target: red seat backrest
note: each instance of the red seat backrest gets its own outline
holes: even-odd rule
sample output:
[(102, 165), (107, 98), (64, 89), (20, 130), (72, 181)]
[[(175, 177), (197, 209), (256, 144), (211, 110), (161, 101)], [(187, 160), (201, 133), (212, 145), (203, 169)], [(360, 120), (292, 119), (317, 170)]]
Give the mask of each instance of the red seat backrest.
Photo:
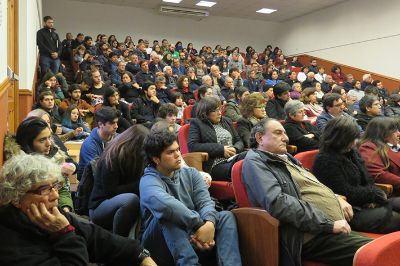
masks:
[(187, 143), (188, 139), (188, 136), (190, 124), (187, 124), (180, 127), (178, 134), (178, 139), (181, 153), (184, 154), (188, 153), (189, 152)]
[(231, 176), (233, 187), (234, 192), (237, 204), (242, 208), (245, 207), (251, 207), (250, 201), (249, 201), (246, 189), (242, 179), (242, 172), (243, 160), (240, 160), (234, 164), (231, 172)]
[(400, 232), (394, 232), (389, 234), (384, 235), (377, 239), (365, 245), (358, 249), (354, 257), (353, 264), (355, 266), (369, 266), (392, 265), (399, 265), (400, 260), (398, 255), (400, 246)]
[(295, 155), (294, 157), (302, 163), (303, 167), (309, 169), (310, 171), (313, 167), (314, 162), (315, 158), (319, 151), (320, 150), (310, 150), (312, 151), (301, 152)]
[(183, 111), (182, 121), (183, 120), (184, 122), (182, 123), (185, 123), (190, 119), (192, 118), (191, 111), (192, 113), (193, 105), (188, 105), (190, 106), (185, 107)]

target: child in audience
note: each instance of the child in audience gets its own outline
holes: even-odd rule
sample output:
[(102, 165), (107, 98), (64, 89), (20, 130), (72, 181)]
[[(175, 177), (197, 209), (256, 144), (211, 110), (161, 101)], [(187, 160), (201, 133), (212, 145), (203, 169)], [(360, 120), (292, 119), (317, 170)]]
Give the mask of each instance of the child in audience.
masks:
[(177, 120), (179, 121), (182, 119), (183, 115), (183, 111), (186, 106), (187, 106), (185, 102), (184, 103), (182, 95), (180, 92), (172, 91), (171, 92), (170, 96), (171, 98), (171, 102), (176, 106), (178, 110), (177, 115)]
[(178, 113), (178, 109), (176, 105), (172, 103), (167, 103), (160, 106), (158, 113), (158, 117), (166, 120), (170, 126), (171, 125), (174, 129), (174, 132), (177, 134), (180, 128), (180, 125), (176, 123), (178, 123), (177, 117)]
[(80, 114), (78, 107), (75, 105), (71, 105), (64, 113), (62, 121), (62, 133), (64, 134), (72, 131), (76, 131), (76, 129), (79, 133), (72, 139), (83, 139), (87, 137), (89, 135), (90, 131), (89, 127), (88, 127), (87, 123), (83, 122), (83, 120)]

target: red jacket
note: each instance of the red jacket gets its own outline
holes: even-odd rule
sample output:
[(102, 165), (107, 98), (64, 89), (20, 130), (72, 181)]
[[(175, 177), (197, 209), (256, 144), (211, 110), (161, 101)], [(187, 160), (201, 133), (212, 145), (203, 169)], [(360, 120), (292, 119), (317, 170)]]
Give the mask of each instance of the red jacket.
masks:
[(362, 157), (369, 172), (374, 179), (378, 183), (392, 184), (396, 189), (400, 188), (400, 152), (397, 153), (389, 149), (388, 154), (390, 165), (388, 169), (385, 169), (382, 161), (379, 155), (376, 151), (376, 145), (370, 142), (366, 142), (359, 147), (359, 151)]

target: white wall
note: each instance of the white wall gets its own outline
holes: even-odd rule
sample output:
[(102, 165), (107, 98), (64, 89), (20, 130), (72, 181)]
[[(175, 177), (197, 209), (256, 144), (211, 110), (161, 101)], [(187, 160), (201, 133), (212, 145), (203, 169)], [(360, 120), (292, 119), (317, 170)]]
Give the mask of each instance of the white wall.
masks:
[(95, 38), (98, 33), (115, 34), (118, 40), (123, 41), (126, 35), (131, 35), (136, 43), (139, 38), (148, 39), (151, 44), (154, 39), (160, 40), (164, 38), (168, 39), (172, 44), (181, 39), (185, 47), (188, 42), (193, 42), (196, 49), (200, 49), (203, 44), (207, 44), (213, 47), (217, 44), (225, 45), (238, 46), (244, 50), (249, 43), (257, 50), (262, 50), (270, 43), (275, 46), (274, 40), (276, 40), (277, 28), (280, 24), (261, 21), (211, 16), (202, 20), (164, 15), (159, 14), (157, 10), (144, 9), (122, 6), (117, 6), (94, 3), (88, 3), (76, 1), (54, 0), (43, 0), (43, 15), (52, 15), (55, 20), (55, 26), (61, 38), (65, 38), (66, 32), (72, 32), (75, 37), (78, 31)]
[(7, 34), (8, 36), (7, 29), (7, 0), (0, 0), (0, 84), (7, 76), (7, 64), (8, 60), (7, 53), (7, 39), (8, 41)]
[[(400, 33), (398, 24), (400, 5), (400, 1), (394, 0), (386, 0), (382, 1), (370, 0), (352, 0), (296, 19), (282, 24), (281, 33), (277, 41), (287, 55), (294, 54), (301, 54), (306, 52), (311, 55), (374, 72), (397, 78), (400, 76), (400, 54), (398, 50), (400, 46)], [(393, 37), (388, 37), (392, 35), (398, 35)], [(378, 40), (372, 39), (383, 38)], [(334, 48), (330, 47), (341, 46)]]
[(24, 1), (19, 1), (19, 72), (19, 87), (23, 89), (32, 89), (33, 78), (34, 78), (37, 54), (38, 53), (36, 43), (36, 32), (41, 28), (42, 14), (42, 0), (26, 0)]

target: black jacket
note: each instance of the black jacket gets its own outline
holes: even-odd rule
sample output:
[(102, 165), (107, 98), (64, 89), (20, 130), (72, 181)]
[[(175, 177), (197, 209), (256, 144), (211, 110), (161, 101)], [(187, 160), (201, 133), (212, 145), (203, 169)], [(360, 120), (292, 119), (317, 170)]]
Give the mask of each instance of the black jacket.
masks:
[(271, 118), (274, 118), (278, 120), (284, 120), (286, 119), (286, 115), (284, 111), (284, 107), (286, 103), (282, 100), (277, 98), (270, 100), (267, 103), (266, 108), (267, 116)]
[(356, 115), (355, 114), (355, 119), (356, 119), (358, 124), (361, 128), (364, 132), (368, 124), (374, 117), (372, 116), (370, 116), (364, 113), (361, 112)]
[(57, 33), (56, 33), (54, 27), (53, 29), (49, 29), (45, 27), (37, 31), (37, 47), (38, 45), (40, 55), (42, 55), (50, 57), (52, 52), (57, 52), (60, 57), (61, 55), (62, 47), (61, 42)]
[(5, 241), (0, 241), (0, 265), (12, 265), (16, 266), (37, 265), (47, 266), (66, 265), (88, 265), (89, 262), (111, 265), (138, 265), (137, 259), (143, 248), (138, 241), (115, 235), (70, 213), (64, 213), (60, 210), (70, 222), (70, 224), (76, 228), (75, 232), (71, 232), (59, 235), (51, 235), (32, 223), (25, 214), (11, 204), (0, 208), (0, 234)]
[(346, 196), (348, 202), (352, 205), (361, 207), (366, 204), (373, 203), (383, 204), (387, 201), (382, 198), (382, 190), (375, 186), (373, 178), (369, 174), (364, 162), (359, 153), (354, 149), (347, 154), (343, 154), (334, 152), (320, 152), (316, 157), (313, 168), (313, 172), (318, 179), (336, 193), (341, 195)]
[[(109, 199), (117, 195), (125, 193), (133, 193), (139, 196), (139, 180), (134, 179), (133, 175), (138, 175), (138, 173), (130, 174), (123, 174), (116, 163), (113, 161), (113, 167), (109, 167), (106, 163), (106, 160), (102, 159), (97, 163), (94, 179), (94, 185), (91, 194), (89, 202), (89, 209), (94, 209), (98, 207), (103, 200)], [(138, 215), (133, 213), (132, 215)]]
[[(217, 143), (217, 138), (213, 125), (208, 121), (203, 121), (197, 118), (195, 118), (190, 121), (190, 125), (188, 137), (188, 147), (190, 152), (207, 152), (209, 156), (209, 160), (203, 163), (203, 168), (205, 172), (210, 172), (215, 158), (220, 158), (224, 157), (224, 145)], [(222, 127), (230, 132), (232, 136), (232, 143), (237, 153), (243, 152), (243, 143), (235, 129), (233, 128), (233, 124), (229, 118), (221, 117), (221, 122)]]
[[(297, 152), (301, 152), (310, 150), (319, 149), (319, 140), (321, 133), (319, 129), (308, 122), (298, 123), (294, 121), (290, 120), (286, 120), (285, 124), (283, 125), (289, 138), (289, 144), (297, 146)], [(314, 138), (308, 138), (303, 135), (314, 134)]]
[(136, 88), (132, 86), (132, 83), (126, 84), (121, 83), (119, 87), (118, 87), (121, 98), (124, 98), (127, 102), (131, 103), (137, 98), (141, 95), (141, 90)]
[(146, 82), (155, 82), (155, 75), (151, 72), (146, 73), (142, 71), (139, 71), (136, 75), (136, 80), (138, 84), (142, 87), (143, 87)]
[(154, 121), (157, 115), (158, 110), (161, 104), (161, 102), (157, 104), (143, 96), (134, 100), (132, 109), (131, 114), (132, 118), (137, 120), (137, 123), (141, 123), (152, 122)]
[(244, 144), (244, 148), (249, 148), (250, 146), (250, 137), (251, 129), (252, 129), (254, 125), (253, 124), (249, 119), (242, 117), (237, 122), (237, 131), (240, 137)]

